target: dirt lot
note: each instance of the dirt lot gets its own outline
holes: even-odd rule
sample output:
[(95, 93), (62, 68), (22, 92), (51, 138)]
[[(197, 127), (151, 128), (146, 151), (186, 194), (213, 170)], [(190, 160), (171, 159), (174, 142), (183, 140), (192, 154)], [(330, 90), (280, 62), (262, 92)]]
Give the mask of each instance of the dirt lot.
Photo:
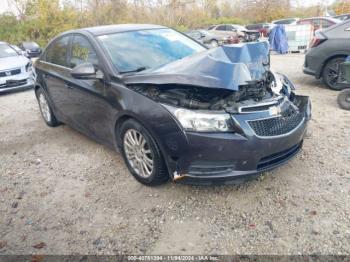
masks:
[(159, 187), (151, 188), (138, 184), (128, 172), (119, 154), (95, 142), (66, 126), (48, 128), (42, 120), (32, 91), (0, 96), (0, 254), (25, 254), (32, 253), (55, 254), (256, 254), (350, 254), (350, 113), (339, 109), (336, 103), (337, 92), (326, 89), (321, 82), (301, 73), (303, 55), (272, 56), (273, 68), (291, 77), (299, 88), (297, 92), (311, 96), (313, 104), (313, 116), (302, 152), (286, 165), (255, 180), (238, 186), (198, 187), (169, 183)]

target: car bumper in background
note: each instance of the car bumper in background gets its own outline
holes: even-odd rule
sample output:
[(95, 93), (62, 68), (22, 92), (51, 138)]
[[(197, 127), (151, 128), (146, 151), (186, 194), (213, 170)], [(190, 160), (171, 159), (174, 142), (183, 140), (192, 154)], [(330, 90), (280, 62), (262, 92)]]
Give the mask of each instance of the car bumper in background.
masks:
[(309, 68), (304, 67), (303, 69), (303, 73), (309, 75), (316, 76), (316, 71), (313, 70)]
[(34, 87), (34, 80), (30, 78), (26, 78), (28, 79), (20, 79), (9, 81), (6, 83), (4, 83), (0, 84), (0, 94), (8, 93), (10, 92), (23, 90), (28, 89)]
[(303, 73), (309, 75), (315, 76), (316, 78), (320, 78), (321, 76), (324, 59), (323, 57), (318, 54), (319, 53), (312, 49), (310, 49), (306, 55), (305, 58), (303, 69)]
[[(285, 163), (298, 153), (302, 147), (303, 141), (307, 128), (307, 123), (311, 116), (311, 104), (308, 98), (304, 96), (306, 103), (303, 107), (302, 117), (292, 129), (281, 135), (277, 135), (273, 136), (257, 134), (256, 132), (263, 132), (260, 127), (254, 130), (250, 125), (253, 114), (242, 114), (235, 116), (235, 119), (244, 132), (240, 133), (194, 133), (190, 132), (186, 133), (188, 144), (187, 149), (177, 156), (173, 156), (168, 159), (168, 165), (174, 180), (183, 183), (208, 185), (213, 184), (231, 184), (262, 173), (277, 167)], [(266, 130), (273, 131), (276, 125), (269, 125)], [(264, 119), (256, 119), (259, 121), (264, 121)]]

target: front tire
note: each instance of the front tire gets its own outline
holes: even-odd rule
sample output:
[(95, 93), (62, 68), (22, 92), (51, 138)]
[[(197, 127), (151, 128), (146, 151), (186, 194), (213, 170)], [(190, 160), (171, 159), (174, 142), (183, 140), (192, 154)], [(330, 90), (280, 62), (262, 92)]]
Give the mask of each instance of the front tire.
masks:
[(323, 81), (330, 89), (338, 91), (343, 89), (341, 86), (337, 85), (338, 81), (339, 73), (339, 65), (344, 62), (345, 62), (345, 57), (336, 57), (327, 62), (323, 70), (322, 75)]
[(339, 93), (337, 100), (338, 102), (338, 103), (341, 108), (346, 110), (350, 110), (350, 89), (346, 89)]
[(60, 124), (53, 113), (52, 108), (51, 108), (46, 95), (42, 88), (40, 88), (36, 90), (36, 96), (39, 106), (40, 111), (43, 119), (47, 125), (51, 127), (55, 127), (59, 125)]
[(150, 186), (155, 186), (166, 182), (169, 178), (164, 159), (158, 145), (147, 130), (138, 122), (132, 119), (129, 119), (123, 123), (120, 129), (120, 139), (122, 147), (121, 148), (122, 155), (127, 166), (132, 175), (141, 183)]
[(215, 48), (219, 46), (219, 44), (217, 40), (214, 39), (210, 41), (210, 46), (211, 48)]

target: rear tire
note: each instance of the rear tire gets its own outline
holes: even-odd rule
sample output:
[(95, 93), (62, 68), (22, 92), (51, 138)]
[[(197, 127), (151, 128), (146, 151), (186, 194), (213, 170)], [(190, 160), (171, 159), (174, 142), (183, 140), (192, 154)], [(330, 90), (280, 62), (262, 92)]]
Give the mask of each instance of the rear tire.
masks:
[(150, 186), (160, 185), (166, 182), (169, 178), (168, 172), (165, 163), (164, 159), (158, 145), (157, 144), (150, 134), (140, 123), (133, 119), (129, 119), (123, 123), (120, 129), (121, 152), (125, 162), (129, 170), (136, 180), (143, 184)]
[(337, 101), (339, 105), (342, 109), (349, 110), (350, 110), (350, 89), (346, 89), (342, 91), (338, 94)]
[(322, 74), (323, 81), (330, 89), (338, 91), (343, 89), (341, 86), (337, 85), (339, 73), (339, 65), (344, 62), (345, 62), (345, 57), (336, 57), (328, 61), (324, 67)]
[(42, 88), (40, 88), (35, 91), (36, 96), (39, 106), (40, 111), (43, 119), (48, 126), (53, 127), (60, 125), (59, 121), (58, 121), (53, 113), (52, 109), (48, 101), (46, 93), (44, 92)]

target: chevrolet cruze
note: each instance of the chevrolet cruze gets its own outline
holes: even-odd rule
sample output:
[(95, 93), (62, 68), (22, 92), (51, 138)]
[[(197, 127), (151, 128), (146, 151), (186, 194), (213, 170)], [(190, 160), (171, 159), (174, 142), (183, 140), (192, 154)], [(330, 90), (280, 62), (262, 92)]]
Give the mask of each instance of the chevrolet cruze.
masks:
[(37, 79), (35, 90), (42, 117), (47, 124), (52, 127), (64, 123), (100, 142), (120, 151), (131, 174), (140, 182), (147, 185), (155, 185), (170, 180), (200, 184), (227, 183), (277, 167), (291, 158), (301, 149), (308, 122), (311, 116), (311, 105), (308, 97), (295, 94), (293, 85), (286, 76), (270, 71), (269, 47), (267, 42), (249, 43), (208, 49), (199, 43), (176, 31), (163, 26), (151, 25), (113, 25), (75, 30), (63, 33), (50, 42), (36, 63)]

